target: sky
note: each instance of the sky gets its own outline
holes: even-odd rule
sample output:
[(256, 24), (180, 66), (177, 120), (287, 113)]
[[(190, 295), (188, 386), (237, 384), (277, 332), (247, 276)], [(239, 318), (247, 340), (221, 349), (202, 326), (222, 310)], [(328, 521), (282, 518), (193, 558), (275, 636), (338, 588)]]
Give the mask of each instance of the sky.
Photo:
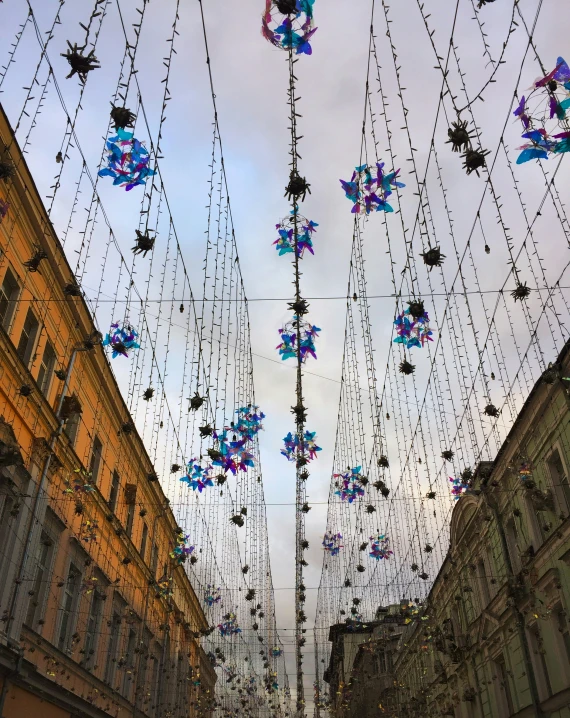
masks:
[[(295, 368), (280, 362), (274, 349), (292, 291), (291, 263), (278, 257), (273, 246), (275, 223), (289, 211), (283, 194), (288, 172), (287, 55), (267, 44), (260, 35), (261, 0), (203, 0), (213, 80), (241, 269), (249, 303), (256, 396), (268, 418), (260, 438), (278, 627), (291, 636), (294, 623), (294, 473), (279, 455), (282, 437), (292, 428), (289, 408), (293, 403)], [(302, 212), (319, 223), (314, 256), (303, 260), (302, 293), (311, 300), (311, 319), (322, 328), (317, 361), (306, 365), (305, 388), (310, 423), (323, 449), (312, 471), (308, 492), (313, 509), (308, 516), (307, 613), (312, 627), (322, 563), (321, 538), (324, 533), (339, 399), (353, 216), (337, 180), (347, 179), (359, 161), (372, 0), (316, 0), (314, 53), (297, 63), (302, 169), (312, 187)], [(171, 96), (164, 131), (161, 165), (196, 296), (200, 296), (208, 171), (212, 138), (212, 104), (198, 3), (182, 4), (178, 38), (169, 81)], [(486, 200), (477, 216), (485, 179), (465, 175), (459, 159), (445, 143), (449, 115), (437, 121), (435, 136), (460, 254), (470, 238), (483, 290), (497, 290), (508, 276), (508, 253), (497, 226), (494, 206)], [(419, 173), (422, 177), (431, 143), (442, 78), (416, 0), (401, 0), (390, 9), (392, 41), (396, 49)], [(495, 153), (501, 134), (511, 149), (521, 141), (519, 127), (510, 116), (514, 87), (527, 88), (541, 72), (531, 55), (520, 68), (528, 41), (520, 22), (510, 40), (496, 77), (474, 108), (485, 146)], [(124, 41), (113, 3), (96, 51), (102, 67), (89, 78), (76, 131), (91, 169), (97, 166)], [(375, 215), (366, 224), (365, 243), (368, 293), (385, 297), (369, 300), (377, 367), (383, 370), (390, 344), (394, 305), (384, 223)], [(161, 108), (163, 65), (175, 7), (174, 0), (150, 0), (136, 63), (150, 127), (156, 128)], [(392, 138), (406, 184), (401, 210), (410, 228), (418, 206), (407, 160), (408, 154), (382, 3), (376, 0), (374, 22), (384, 91), (390, 102)], [(41, 119), (32, 135), (27, 158), (41, 193), (46, 196), (57, 168), (54, 162), (66, 126), (57, 103), (48, 96)], [(492, 74), (470, 0), (460, 0), (454, 39), (469, 92), (476, 95)], [(563, 40), (563, 0), (520, 0), (518, 7), (530, 26), (540, 8), (534, 40), (548, 70), (559, 55), (570, 54)], [(82, 0), (65, 5), (49, 52), (68, 108), (75, 108), (80, 87), (75, 80), (65, 82), (66, 62), (58, 54), (84, 34), (78, 23), (87, 19), (93, 2)], [(36, 39), (29, 30), (2, 86), (0, 100), (15, 126), (38, 58)], [(509, 0), (497, 0), (478, 10), (492, 58), (499, 58), (514, 8)], [(538, 232), (547, 267), (546, 281), (554, 281), (567, 245), (551, 207), (544, 208)], [(128, 251), (138, 203), (129, 204), (107, 185), (100, 192), (124, 251)], [(446, 56), (454, 16), (449, 0), (426, 0), (425, 9), (439, 56)], [(499, 159), (494, 184), (504, 190), (503, 211), (515, 243), (525, 236), (525, 226), (505, 163)], [(24, 0), (5, 0), (0, 8), (0, 60), (4, 66), (14, 34), (28, 13)], [(533, 217), (545, 187), (537, 166), (516, 168), (521, 191)], [(54, 223), (60, 230), (66, 226), (75, 189), (70, 171), (54, 206)], [(449, 257), (454, 257), (441, 199), (434, 201), (434, 233)], [(403, 240), (396, 213), (388, 218), (397, 274), (403, 269)], [(55, 0), (30, 1), (44, 34), (57, 8)], [(371, 86), (382, 157), (386, 138), (373, 69)], [(89, 260), (83, 284), (94, 296), (99, 279), (95, 259)], [(516, 359), (505, 317), (497, 325), (509, 359)], [(310, 699), (314, 670), (309, 639), (306, 654), (306, 693)], [(141, 2), (122, 0), (121, 5), (129, 27)], [(437, 182), (432, 162), (428, 173), (430, 190), (436, 195)], [(24, 115), (17, 137), (23, 142), (30, 122)], [(289, 643), (288, 666), (292, 678), (294, 667), (293, 647)], [(458, 266), (446, 265), (448, 288)], [(459, 78), (452, 70), (449, 81), (459, 94)], [(562, 166), (559, 186), (569, 179)], [(473, 279), (467, 267), (466, 277), (473, 290)], [(443, 291), (434, 273), (435, 291)], [(419, 368), (419, 383), (426, 374)]]

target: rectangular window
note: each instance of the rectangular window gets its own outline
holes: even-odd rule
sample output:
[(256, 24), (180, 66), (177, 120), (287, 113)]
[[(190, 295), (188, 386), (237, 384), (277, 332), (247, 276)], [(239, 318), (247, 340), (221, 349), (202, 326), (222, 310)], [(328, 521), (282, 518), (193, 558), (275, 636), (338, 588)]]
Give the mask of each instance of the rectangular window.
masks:
[(69, 649), (75, 625), (76, 613), (80, 592), (81, 572), (72, 562), (69, 567), (68, 576), (63, 591), (63, 600), (61, 610), (61, 620), (58, 643), (58, 647), (62, 650)]
[(560, 605), (555, 611), (556, 623), (556, 627), (561, 637), (564, 648), (566, 658), (569, 666), (570, 666), (570, 628), (567, 619), (566, 613)]
[(481, 610), (485, 609), (490, 601), (489, 585), (486, 573), (486, 567), (484, 562), (481, 558), (477, 564), (477, 575), (479, 587)]
[(555, 450), (550, 456), (548, 460), (548, 465), (554, 490), (554, 493), (557, 498), (559, 513), (564, 513), (567, 517), (570, 513), (570, 485), (568, 475), (558, 450)]
[(112, 621), (110, 638), (107, 650), (107, 658), (105, 670), (105, 676), (104, 680), (112, 687), (115, 676), (116, 665), (117, 661), (117, 655), (120, 642), (121, 632), (121, 615), (120, 608), (116, 606), (113, 609)]
[(545, 657), (545, 651), (538, 626), (535, 624), (528, 629), (531, 658), (534, 667), (538, 688), (540, 699), (545, 700), (552, 695), (552, 689)]
[(95, 589), (92, 594), (87, 620), (84, 649), (84, 660), (86, 667), (90, 668), (94, 665), (103, 610), (104, 600), (104, 596), (99, 589)]
[(17, 300), (19, 295), (19, 286), (16, 278), (10, 269), (7, 269), (2, 285), (0, 287), (0, 323), (4, 330), (8, 331), (15, 312)]
[[(150, 648), (152, 640), (152, 633), (145, 627), (143, 635), (143, 645), (140, 654), (139, 672), (140, 686), (145, 686), (144, 694), (146, 695), (147, 676), (148, 672), (150, 657)], [(137, 703), (138, 696), (135, 696), (134, 702)], [(143, 710), (145, 704), (143, 700)]]
[(512, 567), (513, 573), (516, 574), (520, 572), (522, 567), (518, 534), (514, 519), (508, 521), (506, 528), (506, 536), (508, 548), (508, 551)]
[(98, 436), (95, 436), (93, 441), (89, 471), (91, 475), (91, 484), (96, 485), (100, 470), (102, 461), (103, 446)]
[(125, 658), (125, 665), (123, 679), (123, 685), (122, 694), (127, 700), (131, 700), (131, 693), (132, 689), (136, 655), (135, 651), (137, 635), (135, 628), (131, 627), (128, 634)]
[(146, 524), (143, 524), (140, 549), (140, 554), (144, 562), (146, 559), (146, 551), (148, 536), (148, 528)]
[(57, 358), (53, 347), (50, 341), (48, 340), (45, 346), (40, 367), (38, 374), (37, 382), (41, 392), (47, 397), (51, 386), (54, 371)]
[(35, 570), (35, 575), (32, 582), (32, 586), (25, 623), (31, 628), (35, 630), (37, 626), (37, 622), (43, 617), (43, 609), (50, 580), (51, 568), (52, 560), (54, 552), (54, 544), (51, 538), (46, 532), (42, 531)]
[(120, 477), (117, 471), (115, 470), (112, 475), (111, 487), (109, 497), (109, 505), (112, 511), (116, 514), (117, 501), (119, 492), (120, 484)]
[(135, 505), (130, 503), (127, 507), (126, 534), (131, 538), (132, 536), (134, 519), (135, 509)]
[(158, 564), (158, 547), (156, 543), (154, 543), (152, 548), (151, 559), (151, 566), (150, 566), (152, 577), (156, 579), (156, 572)]
[(17, 348), (17, 354), (25, 365), (29, 366), (33, 356), (39, 329), (39, 323), (32, 309), (28, 309), (28, 310), (20, 338)]
[(500, 715), (506, 718), (514, 714), (514, 706), (511, 689), (509, 676), (506, 668), (504, 656), (500, 655), (494, 661), (492, 665), (494, 672), (495, 688), (496, 698)]
[(74, 413), (66, 420), (64, 428), (64, 432), (73, 446), (75, 443), (81, 419), (81, 413)]

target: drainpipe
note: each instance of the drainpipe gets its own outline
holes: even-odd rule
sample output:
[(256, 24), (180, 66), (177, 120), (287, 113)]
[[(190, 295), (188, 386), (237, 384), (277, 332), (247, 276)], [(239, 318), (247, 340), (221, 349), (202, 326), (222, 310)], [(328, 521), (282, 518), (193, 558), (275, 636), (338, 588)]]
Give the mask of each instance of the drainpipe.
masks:
[[(527, 638), (524, 626), (524, 618), (515, 601), (514, 604), (514, 609), (516, 616), (516, 623), (523, 652), (526, 673), (528, 676), (531, 695), (535, 718), (543, 718), (544, 715), (540, 707), (540, 699)], [(509, 576), (514, 577), (512, 564), (508, 550), (508, 545), (497, 503), (485, 490), (482, 493), (487, 504), (493, 513), (498, 529), (503, 553), (507, 567)]]
[[(63, 402), (69, 388), (70, 380), (77, 354), (81, 351), (88, 351), (92, 348), (81, 345), (73, 349), (70, 359), (63, 388), (56, 411), (56, 417), (58, 421), (58, 425), (51, 438), (49, 444), (50, 451), (46, 459), (34, 498), (33, 506), (27, 530), (26, 540), (17, 576), (15, 589), (12, 598), (5, 629), (8, 645), (17, 643), (9, 638), (10, 626), (21, 589), (22, 581), (29, 560), (34, 526), (38, 519), (38, 511), (40, 500), (46, 484), (48, 473), (56, 443), (63, 430), (64, 422), (60, 417)], [(2, 716), (8, 688), (8, 681), (6, 676), (0, 694), (0, 717)], [(18, 675), (23, 657), (20, 653), (13, 675)], [(16, 644), (12, 648), (19, 648)]]

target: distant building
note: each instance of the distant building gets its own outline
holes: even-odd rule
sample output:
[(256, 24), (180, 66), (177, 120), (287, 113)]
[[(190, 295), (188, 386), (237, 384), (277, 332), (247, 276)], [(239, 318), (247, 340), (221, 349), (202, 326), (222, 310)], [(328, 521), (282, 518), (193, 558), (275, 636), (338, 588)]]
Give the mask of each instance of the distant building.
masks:
[[(373, 709), (363, 709), (367, 696), (383, 692), (385, 665), (375, 667), (370, 657), (359, 662), (352, 646), (344, 647), (337, 625), (331, 629), (332, 657), (328, 675), (333, 716), (392, 716), (400, 718), (482, 718), (533, 717), (570, 718), (570, 446), (570, 344), (565, 347), (556, 364), (548, 368), (531, 392), (495, 461), (478, 464), (470, 490), (458, 500), (452, 515), (449, 551), (428, 597), (417, 618), (404, 627), (390, 670), (396, 692), (384, 692), (395, 701)], [(349, 644), (359, 635), (364, 639), (357, 650), (372, 649), (371, 634), (352, 634)]]
[(164, 495), (95, 332), (95, 326), (3, 112), (0, 112), (0, 159), (10, 159), (18, 170), (13, 180), (0, 183), (0, 199), (9, 201), (10, 208), (0, 225), (0, 715), (4, 718), (102, 718), (109, 715), (118, 718), (185, 718), (212, 715), (216, 675), (199, 642), (200, 633), (208, 628), (206, 618), (185, 570), (168, 556), (176, 544), (178, 527)]

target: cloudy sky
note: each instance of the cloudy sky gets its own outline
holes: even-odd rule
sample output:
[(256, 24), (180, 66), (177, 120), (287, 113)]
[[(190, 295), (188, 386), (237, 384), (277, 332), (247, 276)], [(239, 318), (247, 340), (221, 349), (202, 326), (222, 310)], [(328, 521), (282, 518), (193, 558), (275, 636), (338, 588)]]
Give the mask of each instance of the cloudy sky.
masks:
[[(273, 245), (275, 223), (289, 211), (283, 193), (288, 173), (287, 56), (267, 44), (260, 35), (261, 0), (202, 0), (233, 216), (250, 313), (257, 399), (268, 416), (261, 442), (278, 623), (285, 637), (293, 632), (294, 474), (279, 455), (281, 439), (292, 427), (289, 409), (293, 402), (294, 367), (280, 363), (274, 349), (292, 291), (290, 262), (278, 258)], [(307, 614), (313, 618), (321, 568), (320, 538), (324, 531), (339, 398), (347, 287), (353, 219), (337, 179), (348, 178), (359, 160), (372, 0), (316, 0), (315, 13), (318, 27), (312, 57), (303, 57), (297, 65), (302, 163), (312, 191), (303, 207), (304, 214), (319, 223), (314, 256), (303, 260), (303, 294), (311, 299), (311, 319), (322, 328), (317, 361), (307, 365), (305, 383), (310, 429), (317, 431), (322, 450), (307, 489), (314, 507), (307, 522), (309, 553)], [(454, 119), (450, 101), (434, 127), (442, 79), (416, 0), (401, 0), (390, 7), (392, 41), (396, 50), (419, 176), (423, 176), (433, 133), (461, 254), (470, 237), (483, 291), (499, 290), (509, 275), (507, 246), (497, 225), (494, 205), (485, 199), (476, 222), (485, 179), (465, 175), (459, 159), (445, 143), (448, 122)], [(200, 297), (213, 112), (198, 3), (182, 3), (177, 45), (169, 82), (171, 97), (164, 129), (161, 166), (196, 296)], [(541, 72), (531, 52), (520, 67), (529, 41), (517, 13), (518, 26), (510, 38), (502, 64), (473, 113), (493, 158), (501, 137), (511, 149), (520, 144), (520, 128), (510, 117), (515, 88), (524, 91)], [(91, 170), (98, 165), (108, 110), (125, 44), (113, 1), (96, 51), (102, 67), (90, 76), (77, 123), (77, 133)], [(150, 127), (156, 129), (161, 109), (163, 66), (174, 16), (175, 0), (150, 0), (136, 63)], [(371, 316), (377, 367), (385, 367), (394, 315), (394, 304), (383, 223), (376, 215), (367, 224), (365, 238), (368, 289), (371, 299)], [(403, 194), (402, 211), (407, 227), (413, 227), (417, 206), (416, 188), (408, 170), (409, 145), (405, 137), (382, 1), (376, 0), (374, 23), (384, 92), (390, 103), (392, 139), (407, 189)], [(492, 74), (471, 0), (459, 0), (454, 40), (470, 96), (476, 95)], [(66, 125), (57, 103), (49, 98), (28, 150), (28, 160), (42, 194), (46, 197), (58, 168), (54, 162)], [(559, 56), (570, 53), (563, 39), (564, 0), (520, 0), (518, 6), (529, 27), (540, 9), (534, 40), (548, 71)], [(94, 3), (83, 0), (65, 5), (49, 52), (68, 108), (75, 110), (80, 86), (75, 81), (65, 82), (64, 40), (81, 41), (84, 35), (77, 22), (87, 20)], [(2, 86), (1, 101), (15, 126), (38, 58), (36, 37), (29, 29)], [(546, 265), (546, 283), (556, 281), (568, 246), (552, 205), (545, 205), (537, 231)], [(497, 0), (478, 10), (492, 60), (499, 60), (513, 13), (512, 0)], [(504, 197), (502, 210), (517, 250), (527, 231), (506, 162), (500, 152), (493, 183)], [(104, 185), (101, 194), (124, 252), (128, 252), (139, 207)], [(455, 8), (448, 0), (427, 0), (424, 7), (438, 55), (446, 57)], [(15, 32), (28, 13), (24, 0), (5, 0), (0, 8), (0, 60), (5, 64)], [(544, 179), (537, 164), (515, 169), (531, 218), (544, 194)], [(57, 229), (66, 227), (75, 188), (71, 171), (58, 193), (53, 216)], [(455, 257), (440, 198), (434, 209), (435, 236), (448, 257)], [(404, 266), (404, 246), (400, 221), (395, 214), (389, 217), (397, 276)], [(44, 34), (56, 13), (56, 0), (30, 0)], [(374, 68), (371, 84), (381, 158), (387, 143)], [(83, 285), (95, 294), (99, 277), (94, 259), (87, 267)], [(497, 320), (508, 358), (516, 359), (505, 318)], [(134, 0), (120, 2), (128, 28), (136, 17)], [(461, 106), (465, 104), (457, 72), (452, 68), (449, 80)], [(312, 694), (313, 666), (309, 644), (306, 661), (308, 697)], [(457, 271), (457, 261), (446, 264), (448, 289)], [(529, 334), (515, 319), (516, 328), (525, 350)], [(23, 115), (18, 139), (24, 141), (30, 121)], [(430, 192), (436, 195), (438, 184), (432, 162)], [(561, 167), (558, 186), (566, 187), (568, 178)], [(290, 674), (294, 667), (292, 645), (288, 642)], [(465, 268), (469, 289), (474, 289), (472, 272)], [(522, 277), (534, 286), (529, 265)], [(548, 361), (555, 350), (545, 338)]]

